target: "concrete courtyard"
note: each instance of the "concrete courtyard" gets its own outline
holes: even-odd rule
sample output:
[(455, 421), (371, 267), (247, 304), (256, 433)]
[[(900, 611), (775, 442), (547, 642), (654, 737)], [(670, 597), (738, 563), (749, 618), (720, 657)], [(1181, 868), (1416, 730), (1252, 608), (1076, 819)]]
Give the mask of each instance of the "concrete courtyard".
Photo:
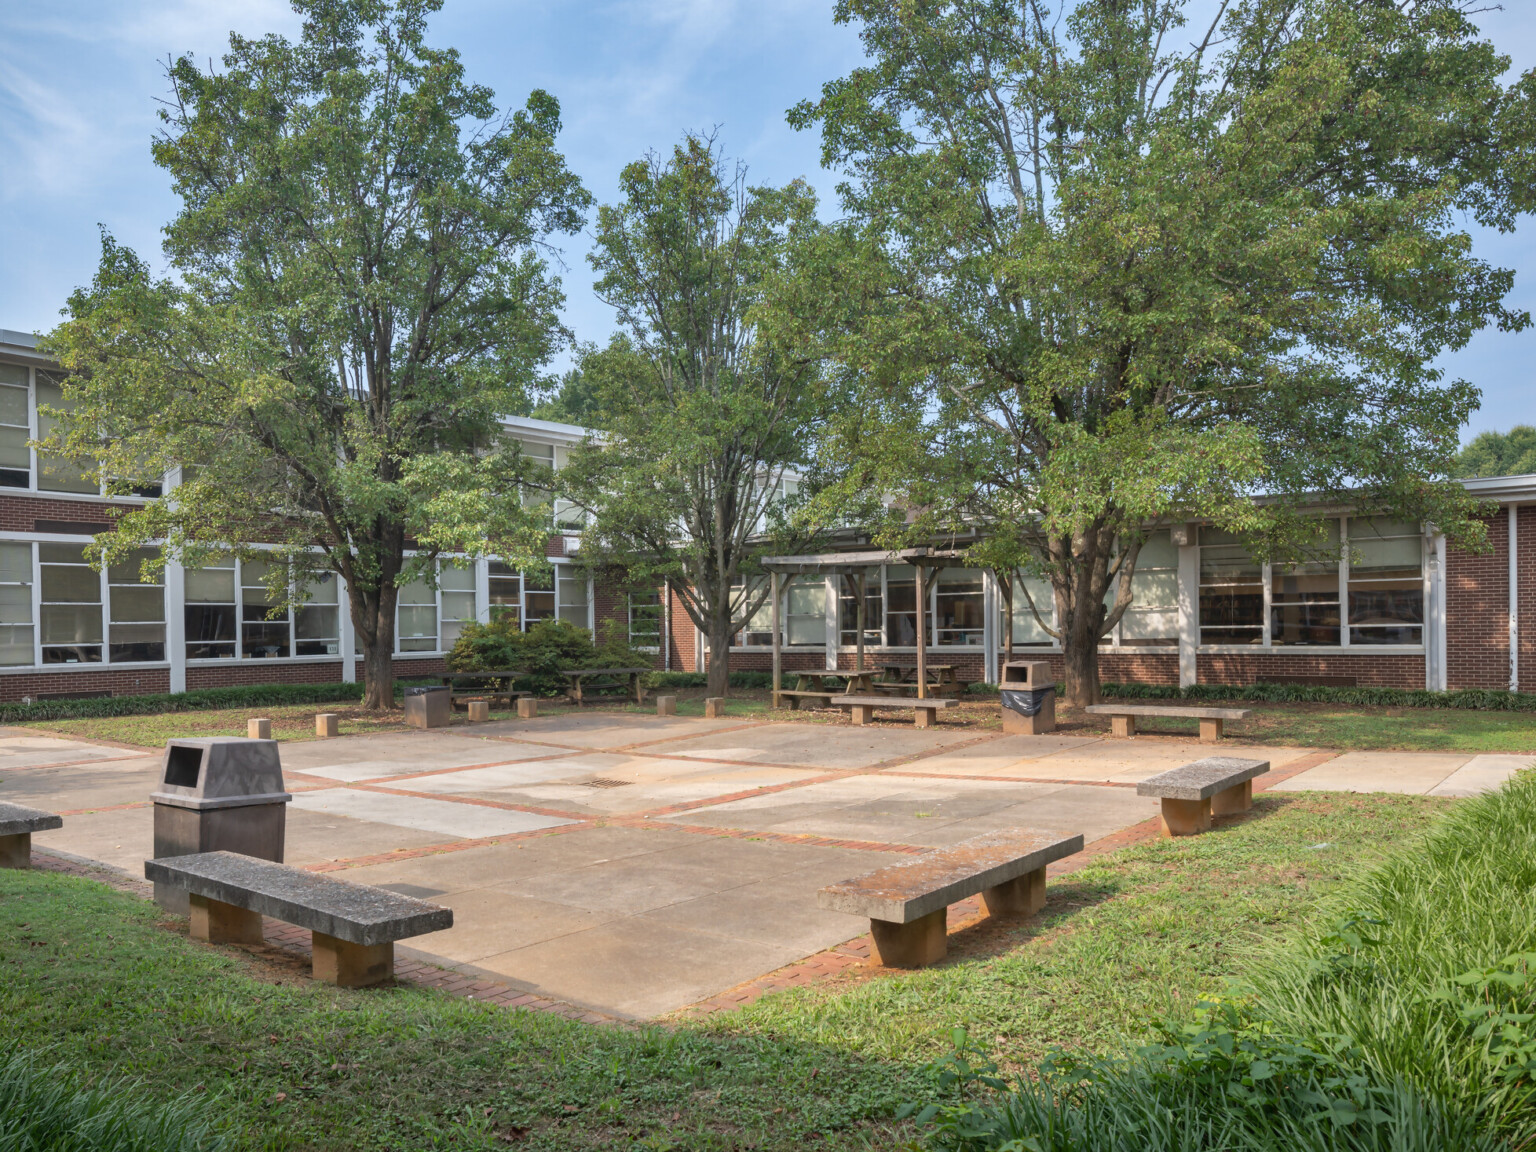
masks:
[[(281, 756), (292, 800), (287, 820), (287, 861), (453, 907), (454, 928), (412, 940), (400, 952), (602, 1013), (645, 1019), (683, 1007), (863, 934), (866, 921), (817, 908), (817, 888), (883, 866), (899, 854), (1013, 826), (1084, 835), (1089, 843), (1155, 816), (1157, 802), (1134, 794), (1137, 780), (1218, 751), (1190, 740), (1004, 736), (959, 727), (930, 729), (653, 717), (591, 711), (438, 730), (284, 743)], [(35, 837), (38, 846), (113, 865), (140, 877), (152, 843), (151, 792), (159, 779), (160, 754), (0, 728), (0, 799), (63, 813), (64, 828)], [(1225, 743), (1221, 754), (1270, 759), (1279, 791), (1315, 789), (1464, 796), (1497, 786), (1533, 758), (1526, 756), (1333, 751)]]

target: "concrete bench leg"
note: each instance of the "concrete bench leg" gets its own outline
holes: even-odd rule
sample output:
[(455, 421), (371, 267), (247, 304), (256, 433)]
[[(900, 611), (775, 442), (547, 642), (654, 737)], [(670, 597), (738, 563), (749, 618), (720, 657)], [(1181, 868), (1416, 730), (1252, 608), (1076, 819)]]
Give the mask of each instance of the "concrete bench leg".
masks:
[(875, 957), (882, 966), (897, 968), (915, 968), (930, 965), (943, 959), (947, 951), (947, 909), (942, 908), (936, 911), (909, 923), (902, 924), (874, 919), (870, 921)]
[(914, 708), (914, 725), (918, 728), (929, 728), (934, 727), (937, 721), (937, 708)]
[(724, 716), (725, 712), (725, 698), (705, 698), (705, 718), (720, 718)]
[(259, 913), (193, 893), (189, 897), (190, 937), (216, 944), (260, 944), (264, 942), (262, 918)]
[(850, 706), (852, 723), (861, 726), (872, 723), (874, 719), (874, 706), (870, 705), (856, 704)]
[(321, 738), (336, 738), (339, 734), (339, 718), (337, 714), (320, 713), (315, 716), (316, 737)]
[(1045, 888), (1046, 872), (1043, 867), (1004, 883), (982, 891), (981, 898), (989, 916), (1032, 916), (1043, 908), (1045, 901)]
[(1232, 815), (1252, 810), (1252, 781), (1248, 780), (1238, 785), (1215, 794), (1211, 799), (1211, 810), (1213, 815)]
[(655, 698), (658, 716), (675, 716), (677, 712), (677, 697), (673, 695), (660, 695)]
[(31, 834), (26, 832), (0, 836), (0, 868), (17, 869), (30, 869)]
[(1161, 818), (1164, 835), (1171, 836), (1193, 835), (1209, 830), (1211, 826), (1211, 800), (1183, 800), (1163, 798), (1161, 802)]
[(394, 947), (392, 942), (375, 945), (363, 945), (344, 940), (316, 931), (312, 933), (312, 974), (314, 979), (347, 988), (361, 987), (379, 983), (393, 976)]
[(536, 718), (538, 714), (538, 703), (536, 699), (531, 697), (520, 697), (517, 701), (517, 711), (520, 718), (527, 719)]
[(271, 739), (271, 718), (249, 718), (247, 724), (248, 738), (266, 740)]
[(1112, 736), (1119, 738), (1133, 738), (1136, 733), (1136, 716), (1112, 716)]
[(1219, 743), (1223, 737), (1224, 721), (1219, 719), (1199, 719), (1199, 743)]
[(467, 702), (467, 720), (471, 723), (475, 723), (488, 721), (489, 715), (490, 702), (485, 700), (476, 700)]

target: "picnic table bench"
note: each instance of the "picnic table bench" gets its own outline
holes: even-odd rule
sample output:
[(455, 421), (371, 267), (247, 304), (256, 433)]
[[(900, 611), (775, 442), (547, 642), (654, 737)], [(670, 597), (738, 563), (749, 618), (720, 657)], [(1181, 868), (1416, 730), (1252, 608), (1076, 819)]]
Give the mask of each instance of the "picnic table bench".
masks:
[(360, 987), (380, 982), (393, 976), (394, 941), (452, 927), (453, 911), (403, 895), (240, 854), (220, 851), (146, 860), (145, 878), (189, 892), (191, 937), (215, 943), (262, 943), (264, 915), (311, 930), (313, 945), (312, 976), (342, 987)]
[(1130, 738), (1136, 735), (1136, 717), (1167, 717), (1199, 720), (1199, 739), (1201, 743), (1217, 743), (1222, 739), (1224, 721), (1245, 719), (1252, 714), (1252, 709), (1169, 705), (1098, 704), (1087, 706), (1084, 710), (1087, 714), (1111, 716), (1112, 722), (1112, 736)]
[[(530, 695), (527, 691), (513, 689), (512, 684), (517, 678), (528, 675), (527, 669), (506, 669), (496, 671), (452, 673), (441, 675), (441, 683), (450, 688), (450, 702), (453, 707), (467, 706), (469, 701), (484, 699), (491, 703), (504, 699), (510, 707), (515, 699)], [(489, 684), (473, 683), (478, 681), (489, 681)]]
[(852, 724), (863, 726), (874, 721), (874, 709), (879, 708), (913, 711), (914, 725), (920, 728), (934, 727), (939, 711), (957, 706), (958, 700), (941, 698), (902, 698), (880, 695), (863, 696), (834, 694), (830, 696), (830, 706), (850, 709)]
[(0, 868), (25, 869), (30, 868), (31, 834), (36, 832), (60, 828), (63, 822), (60, 816), (44, 811), (10, 803), (0, 803)]
[[(917, 689), (916, 665), (882, 663), (879, 667), (880, 675), (871, 682), (872, 691), (896, 694), (910, 692), (915, 693)], [(959, 678), (957, 666), (944, 664), (928, 664), (926, 668), (928, 690), (962, 692), (969, 684)]]
[(1212, 815), (1227, 815), (1248, 811), (1252, 806), (1252, 779), (1271, 770), (1269, 761), (1219, 756), (1195, 761), (1137, 783), (1137, 795), (1159, 797), (1163, 832), (1169, 836), (1193, 835), (1210, 829)]
[(947, 906), (979, 893), (989, 916), (1031, 916), (1044, 905), (1046, 865), (1083, 850), (1084, 837), (1021, 829), (983, 834), (938, 851), (819, 889), (817, 902), (821, 908), (869, 917), (876, 958), (887, 967), (921, 967), (941, 960), (947, 952)]
[(561, 673), (568, 681), (566, 697), (577, 705), (581, 705), (589, 694), (595, 699), (630, 697), (638, 704), (644, 704), (645, 690), (640, 681), (640, 676), (653, 669), (645, 668), (606, 668), (597, 669), (568, 670)]
[[(797, 710), (802, 699), (818, 707), (829, 707), (836, 696), (862, 692), (867, 694), (873, 691), (872, 682), (875, 673), (871, 670), (860, 671), (838, 670), (807, 670), (797, 672), (794, 689), (780, 689), (777, 694), (781, 699), (788, 699), (790, 710)], [(841, 681), (840, 687), (831, 688), (825, 687), (828, 679)]]

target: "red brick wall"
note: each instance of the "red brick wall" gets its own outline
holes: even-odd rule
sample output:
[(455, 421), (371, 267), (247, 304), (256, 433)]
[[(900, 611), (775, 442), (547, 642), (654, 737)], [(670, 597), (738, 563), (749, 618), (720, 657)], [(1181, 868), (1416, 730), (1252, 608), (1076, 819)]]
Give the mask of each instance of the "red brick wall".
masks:
[(1449, 688), (1508, 688), (1509, 679), (1508, 648), (1508, 514), (1501, 514), (1488, 521), (1491, 552), (1477, 554), (1453, 547), (1447, 547), (1446, 576), (1447, 679)]
[(697, 649), (695, 627), (675, 590), (669, 590), (670, 648), (670, 670), (695, 672), (701, 670), (697, 665)]
[(26, 697), (34, 699), (55, 693), (97, 693), (105, 691), (118, 695), (165, 693), (169, 691), (169, 670), (164, 668), (108, 668), (92, 669), (88, 667), (72, 666), (66, 671), (49, 673), (31, 672), (0, 676), (0, 701), (18, 701)]
[(1425, 656), (1416, 654), (1382, 653), (1365, 655), (1347, 654), (1260, 653), (1198, 654), (1197, 659), (1197, 682), (1202, 684), (1245, 685), (1264, 680), (1283, 682), (1292, 678), (1335, 677), (1352, 678), (1358, 686), (1422, 689), (1426, 682)]
[(1517, 584), (1519, 599), (1517, 610), (1517, 621), (1519, 629), (1519, 684), (1522, 691), (1536, 692), (1536, 505), (1524, 505), (1519, 508), (1518, 525)]
[(92, 534), (122, 512), (130, 510), (139, 505), (73, 500), (66, 498), (21, 496), (0, 493), (0, 530), (33, 533), (36, 520), (73, 521), (81, 523), (80, 534)]

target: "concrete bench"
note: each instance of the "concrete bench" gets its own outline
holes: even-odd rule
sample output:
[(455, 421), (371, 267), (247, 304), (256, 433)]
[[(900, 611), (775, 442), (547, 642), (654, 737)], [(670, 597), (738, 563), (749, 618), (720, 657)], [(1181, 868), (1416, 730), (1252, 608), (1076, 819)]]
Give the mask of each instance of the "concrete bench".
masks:
[(1164, 834), (1170, 836), (1192, 835), (1210, 829), (1212, 815), (1230, 815), (1250, 810), (1252, 806), (1252, 779), (1271, 770), (1268, 761), (1228, 757), (1209, 757), (1154, 776), (1137, 784), (1137, 795), (1160, 798)]
[(818, 891), (818, 903), (821, 908), (869, 917), (875, 953), (880, 963), (890, 967), (921, 967), (941, 960), (947, 951), (947, 906), (980, 893), (989, 916), (1029, 916), (1042, 909), (1045, 897), (1045, 869), (1049, 863), (1082, 851), (1083, 835), (1063, 836), (1023, 828), (983, 835), (859, 877), (827, 886)]
[(452, 927), (453, 911), (403, 895), (310, 872), (295, 867), (229, 852), (208, 852), (145, 861), (146, 878), (189, 892), (191, 937), (215, 943), (262, 943), (262, 915), (306, 928), (313, 933), (313, 977), (345, 988), (376, 984), (393, 976), (394, 941)]
[(1199, 720), (1199, 740), (1203, 743), (1217, 743), (1222, 739), (1224, 721), (1245, 719), (1252, 714), (1252, 709), (1154, 705), (1099, 704), (1086, 707), (1084, 712), (1094, 715), (1109, 715), (1112, 720), (1112, 736), (1129, 738), (1135, 736), (1137, 717), (1167, 717)]
[(62, 818), (55, 814), (15, 804), (0, 803), (0, 868), (25, 869), (30, 868), (31, 833), (62, 828)]
[(830, 698), (831, 706), (851, 709), (852, 724), (864, 725), (873, 721), (875, 708), (907, 710), (914, 712), (914, 726), (922, 728), (935, 726), (938, 711), (958, 706), (957, 700), (938, 698), (912, 699), (877, 695), (865, 696), (841, 695), (834, 694)]
[(789, 690), (781, 690), (777, 693), (780, 698), (788, 700), (790, 710), (798, 710), (801, 699), (805, 700), (814, 706), (829, 707), (832, 699), (842, 694), (836, 691), (803, 689)]

